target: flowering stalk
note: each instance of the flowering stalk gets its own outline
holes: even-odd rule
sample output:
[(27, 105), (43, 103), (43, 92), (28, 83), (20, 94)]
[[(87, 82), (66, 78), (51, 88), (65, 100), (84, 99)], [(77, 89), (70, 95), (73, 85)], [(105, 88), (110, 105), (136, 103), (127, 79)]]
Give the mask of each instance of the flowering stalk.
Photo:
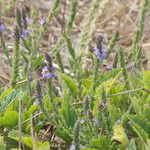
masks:
[(55, 14), (57, 8), (58, 8), (60, 1), (61, 0), (54, 0), (53, 4), (48, 16), (46, 21), (44, 25), (40, 28), (40, 32), (39, 37), (37, 44), (38, 42), (38, 45), (42, 37), (47, 29), (48, 25)]
[(27, 15), (25, 8), (22, 9), (22, 15), (21, 13), (22, 17), (22, 20), (23, 28), (26, 30), (28, 26)]
[(52, 112), (53, 110), (55, 118), (56, 120), (58, 121), (56, 122), (61, 121), (62, 124), (64, 124), (64, 122), (60, 116), (57, 108), (56, 105), (53, 100), (54, 96), (53, 86), (52, 83), (52, 79), (56, 77), (56, 75), (51, 72), (53, 72), (52, 59), (48, 53), (45, 53), (45, 58), (48, 64), (48, 65), (43, 68), (43, 70), (45, 70), (45, 72), (43, 71), (42, 73), (44, 78), (45, 77), (46, 77), (48, 82), (48, 94), (50, 103), (52, 107)]
[(97, 37), (96, 42), (96, 46), (93, 50), (94, 54), (96, 55), (96, 59), (94, 59), (94, 70), (93, 75), (94, 73), (93, 82), (93, 89), (92, 92), (93, 90), (93, 94), (94, 96), (95, 92), (97, 86), (98, 74), (98, 70), (100, 66), (102, 61), (105, 59), (106, 55), (106, 50), (104, 45), (102, 45), (103, 38), (101, 35)]
[(79, 138), (80, 128), (80, 124), (78, 120), (77, 121), (74, 127), (74, 138), (75, 150), (80, 150)]
[(141, 69), (141, 58), (142, 48), (137, 45), (137, 49), (136, 47), (137, 50), (135, 58), (135, 68), (140, 71)]
[[(138, 49), (137, 49), (139, 42), (141, 39), (143, 32), (143, 31), (145, 20), (146, 13), (148, 9), (148, 6), (149, 0), (144, 0), (141, 12), (140, 20), (136, 28), (136, 29), (133, 41), (131, 47), (130, 51), (127, 58), (126, 63), (133, 57), (131, 56), (136, 56), (133, 54), (137, 53)], [(134, 60), (136, 60), (136, 57), (134, 57)]]
[(19, 29), (20, 35), (22, 32), (22, 22), (21, 13), (19, 9), (18, 8), (17, 6), (16, 11), (16, 21)]
[(20, 38), (20, 34), (18, 26), (16, 24), (14, 34), (14, 48), (13, 52), (12, 65), (11, 80), (11, 86), (15, 87), (14, 86), (16, 85), (19, 74), (19, 48)]
[(56, 56), (55, 56), (58, 64), (61, 71), (64, 72), (64, 66), (62, 62), (60, 51), (57, 51), (56, 54)]
[(56, 45), (52, 50), (52, 53), (55, 53), (56, 58), (60, 68), (62, 72), (64, 72), (64, 68), (62, 62), (60, 54), (60, 49), (63, 44), (65, 39), (64, 40), (64, 36), (66, 37), (65, 33), (66, 34), (70, 34), (69, 33), (72, 27), (74, 19), (75, 19), (76, 14), (77, 10), (77, 6), (78, 2), (77, 0), (72, 0), (71, 3), (70, 16), (68, 18), (67, 24), (65, 29), (66, 33), (65, 32), (58, 41)]
[(66, 31), (68, 34), (71, 29), (73, 25), (73, 22), (75, 18), (77, 12), (77, 8), (78, 0), (71, 0), (71, 5), (70, 3), (71, 7), (70, 10), (70, 14), (68, 18), (68, 19), (65, 31)]
[(113, 68), (117, 68), (118, 58), (118, 52), (116, 52), (115, 55), (113, 62)]
[(98, 75), (99, 70), (98, 70), (100, 66), (100, 61), (97, 59), (96, 58), (94, 65), (94, 70), (93, 75), (94, 73), (93, 81), (93, 85), (92, 90), (93, 88), (92, 93), (93, 91), (93, 96), (94, 96), (97, 85), (97, 81)]
[(24, 40), (25, 41), (24, 44), (26, 43), (27, 46), (25, 47), (29, 50), (30, 54), (30, 57), (29, 62), (30, 68), (31, 70), (29, 71), (32, 71), (33, 67), (33, 64), (34, 58), (38, 49), (38, 45), (36, 39), (35, 41), (37, 34), (36, 30), (37, 18), (37, 11), (32, 5), (31, 10), (31, 16), (32, 20), (31, 23), (30, 27), (31, 25), (31, 29), (32, 35), (31, 34), (31, 39), (30, 43), (28, 39), (28, 41)]
[(113, 131), (111, 130), (111, 126), (109, 125), (111, 125), (110, 121), (109, 112), (107, 108), (106, 102), (107, 98), (106, 96), (106, 92), (104, 88), (102, 88), (101, 93), (101, 102), (99, 104), (99, 109), (100, 113), (99, 111), (104, 127), (103, 125), (104, 129), (104, 133), (105, 131), (108, 136), (112, 134), (109, 132)]
[(113, 36), (107, 48), (106, 55), (106, 60), (108, 58), (111, 52), (111, 51), (115, 45), (117, 41), (119, 36), (119, 32), (117, 31)]
[(87, 43), (87, 41), (89, 38), (89, 33), (91, 26), (93, 19), (94, 21), (95, 11), (96, 13), (98, 6), (99, 8), (99, 0), (93, 0), (91, 6), (90, 10), (89, 11), (88, 16), (86, 20), (85, 24), (81, 33), (80, 42), (80, 50), (84, 49), (84, 47)]
[(130, 87), (128, 79), (127, 70), (126, 72), (125, 62), (124, 53), (122, 48), (120, 48), (119, 51), (119, 60), (120, 66), (122, 69), (122, 71), (125, 83), (127, 89), (131, 88)]
[(39, 102), (39, 105), (41, 110), (43, 114), (48, 120), (49, 122), (53, 122), (54, 124), (54, 122), (46, 110), (43, 103), (42, 99), (41, 86), (40, 81), (37, 81), (36, 88), (36, 97)]
[(66, 43), (67, 48), (72, 59), (72, 64), (70, 65), (73, 65), (74, 73), (75, 71), (75, 76), (77, 77), (77, 81), (81, 82), (81, 75), (82, 73), (81, 64), (76, 55), (75, 50), (73, 47), (71, 40), (68, 34), (65, 32), (64, 35), (64, 39)]

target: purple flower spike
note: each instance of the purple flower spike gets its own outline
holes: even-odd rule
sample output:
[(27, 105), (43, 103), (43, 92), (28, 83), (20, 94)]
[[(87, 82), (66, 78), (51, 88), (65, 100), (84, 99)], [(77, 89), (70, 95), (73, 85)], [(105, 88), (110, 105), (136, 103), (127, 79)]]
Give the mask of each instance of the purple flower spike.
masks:
[(42, 70), (42, 76), (43, 78), (47, 78), (48, 79), (57, 77), (57, 75), (49, 72), (48, 67), (46, 66), (44, 66)]
[(99, 123), (100, 122), (96, 119), (93, 119), (93, 123), (94, 125), (98, 125)]
[(39, 104), (39, 100), (38, 99), (34, 99), (36, 100), (32, 103), (35, 105), (38, 105)]
[(2, 32), (5, 28), (3, 24), (0, 24), (0, 31)]
[(71, 145), (69, 150), (75, 150), (75, 145), (73, 144)]
[(44, 73), (43, 76), (43, 78), (54, 78), (55, 77), (54, 74), (48, 73)]
[(46, 22), (44, 19), (40, 19), (39, 22), (42, 27)]
[(47, 66), (44, 66), (42, 70), (42, 72), (48, 72), (49, 71)]
[(106, 50), (104, 46), (102, 46), (100, 50), (98, 47), (96, 47), (93, 49), (96, 56), (99, 61), (101, 61), (105, 58), (106, 52)]
[(101, 109), (106, 108), (106, 106), (104, 102), (100, 102), (98, 105), (99, 108)]
[(26, 29), (26, 30), (23, 31), (21, 36), (22, 38), (26, 38), (30, 32), (30, 31)]

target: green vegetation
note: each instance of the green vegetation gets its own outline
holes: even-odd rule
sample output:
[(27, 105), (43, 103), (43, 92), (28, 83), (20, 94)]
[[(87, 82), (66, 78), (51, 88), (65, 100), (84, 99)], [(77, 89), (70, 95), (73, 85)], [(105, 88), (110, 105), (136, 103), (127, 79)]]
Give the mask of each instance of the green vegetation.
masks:
[[(3, 23), (0, 22), (1, 47), (11, 68), (10, 83), (5, 87), (1, 87), (0, 94), (0, 150), (18, 149), (29, 150), (47, 150), (51, 149), (90, 150), (150, 150), (150, 71), (146, 70), (142, 70), (141, 63), (141, 48), (140, 41), (143, 32), (145, 17), (148, 5), (148, 0), (145, 0), (141, 9), (141, 16), (127, 58), (122, 47), (118, 47), (112, 67), (107, 71), (102, 71), (103, 65), (108, 58), (119, 37), (118, 31), (112, 35), (112, 38), (107, 46), (103, 46), (103, 36), (99, 35), (94, 42), (96, 46), (93, 48), (89, 47), (91, 33), (94, 29), (90, 33), (89, 31), (93, 26), (99, 14), (95, 16), (95, 13), (101, 8), (102, 10), (109, 1), (104, 0), (100, 2), (97, 0), (93, 0), (83, 27), (78, 45), (74, 47), (74, 43), (71, 38), (70, 33), (76, 16), (79, 0), (71, 0), (70, 9), (70, 14), (67, 21), (65, 29), (60, 38), (52, 50), (48, 50), (45, 54), (40, 53), (39, 46), (51, 20), (54, 17), (60, 2), (59, 0), (54, 0), (47, 18), (40, 21), (40, 26), (36, 19), (37, 9), (32, 7), (30, 16), (31, 20), (30, 24), (26, 19), (28, 16), (25, 10), (16, 6), (16, 21), (14, 31), (14, 42), (12, 57), (8, 51), (4, 40), (3, 29)], [(66, 68), (61, 53), (61, 46), (65, 45), (69, 68)], [(132, 72), (128, 71), (127, 66), (132, 58), (135, 68)], [(4, 15), (12, 5), (12, 3), (2, 10)], [(87, 59), (92, 60), (89, 68)], [(35, 31), (38, 27), (39, 32)]]

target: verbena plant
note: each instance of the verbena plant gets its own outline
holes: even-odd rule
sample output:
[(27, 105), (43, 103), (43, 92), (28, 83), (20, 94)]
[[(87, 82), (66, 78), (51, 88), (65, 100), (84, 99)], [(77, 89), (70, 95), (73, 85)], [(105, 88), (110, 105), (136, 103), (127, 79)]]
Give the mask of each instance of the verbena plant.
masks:
[[(144, 71), (141, 67), (141, 53), (142, 49), (140, 43), (144, 26), (145, 17), (148, 5), (148, 0), (144, 0), (141, 12), (141, 16), (137, 26), (131, 47), (129, 50), (129, 55), (126, 57), (124, 53), (124, 49), (119, 47), (111, 67), (106, 72), (102, 71), (103, 64), (108, 58), (119, 37), (119, 33), (115, 32), (107, 46), (103, 46), (103, 36), (99, 35), (94, 42), (91, 39), (96, 27), (96, 21), (100, 16), (103, 9), (109, 1), (107, 0), (93, 0), (86, 19), (83, 25), (77, 47), (75, 47), (70, 34), (76, 16), (79, 0), (70, 0), (70, 13), (64, 31), (58, 40), (53, 49), (45, 51), (45, 54), (39, 52), (40, 44), (50, 22), (54, 16), (60, 4), (60, 0), (54, 0), (46, 20), (40, 20), (40, 26), (36, 18), (37, 10), (32, 6), (30, 15), (28, 15), (24, 7), (17, 7), (15, 12), (16, 20), (13, 37), (14, 38), (13, 55), (9, 54), (3, 33), (5, 32), (2, 19), (0, 23), (0, 29), (1, 47), (11, 68), (10, 81), (7, 87), (1, 87), (0, 104), (0, 149), (24, 149), (44, 150), (48, 149), (93, 150), (99, 149), (108, 150), (114, 150), (118, 149), (125, 150), (150, 150), (150, 95), (150, 71)], [(61, 54), (61, 47), (65, 45), (69, 68), (64, 66), (64, 61)], [(131, 75), (126, 66), (132, 58), (134, 62), (134, 70)], [(11, 7), (7, 5), (3, 13)], [(91, 47), (92, 41), (95, 47)]]

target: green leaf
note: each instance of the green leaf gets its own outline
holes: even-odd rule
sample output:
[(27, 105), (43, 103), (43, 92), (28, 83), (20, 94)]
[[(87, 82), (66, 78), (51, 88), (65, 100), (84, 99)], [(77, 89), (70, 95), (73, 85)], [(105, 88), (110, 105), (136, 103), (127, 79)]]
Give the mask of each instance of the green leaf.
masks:
[(150, 89), (150, 71), (146, 70), (148, 71), (144, 71), (143, 76), (143, 83), (145, 88)]
[(107, 138), (108, 137), (103, 137), (105, 136), (101, 137), (100, 137), (96, 139), (92, 139), (90, 142), (90, 145), (93, 147), (91, 148), (103, 149), (107, 150), (108, 148), (108, 142), (109, 142)]
[(7, 88), (9, 89), (5, 89), (1, 94), (0, 97), (0, 101), (3, 99), (13, 91), (13, 89), (11, 88)]
[(34, 66), (33, 64), (34, 68), (35, 69), (42, 63), (43, 59), (43, 55), (39, 55), (34, 61)]
[(62, 107), (60, 108), (60, 112), (64, 118), (67, 125), (68, 127), (72, 126), (70, 127), (74, 127), (74, 125), (77, 119), (77, 116), (75, 110), (71, 107), (69, 103), (70, 97), (69, 93), (68, 95), (67, 93), (64, 97), (63, 101), (62, 102)]
[(129, 143), (129, 145), (128, 145), (126, 150), (137, 150), (136, 146), (135, 141), (134, 139), (131, 139)]
[[(22, 134), (22, 141), (24, 145), (32, 149), (33, 149), (33, 141), (32, 137), (24, 134)], [(35, 143), (37, 144), (37, 150), (49, 150), (50, 147), (48, 142), (39, 142)], [(10, 132), (9, 132), (8, 136), (13, 139), (17, 141), (19, 140), (18, 136), (19, 132), (18, 130), (14, 130)]]
[[(33, 147), (32, 138), (31, 136), (28, 136), (24, 134), (22, 134), (22, 142), (27, 146), (31, 148)], [(18, 134), (19, 136), (19, 131), (17, 130), (12, 130), (14, 131), (10, 131), (8, 135), (8, 137), (13, 139), (17, 141), (19, 140)]]
[(140, 139), (146, 143), (147, 142), (149, 130), (147, 129), (150, 129), (150, 124), (147, 124), (146, 119), (145, 121), (143, 117), (143, 119), (139, 116), (129, 116), (130, 121), (131, 123), (130, 124), (133, 130), (137, 135)]
[(59, 129), (56, 129), (55, 133), (59, 138), (63, 139), (66, 143), (71, 144), (72, 140), (72, 137), (71, 139), (70, 134), (68, 134), (67, 130), (61, 128), (57, 128)]
[(106, 96), (110, 91), (111, 89), (114, 85), (114, 84), (118, 83), (118, 79), (120, 76), (122, 72), (121, 70), (117, 75), (112, 78), (111, 78), (104, 82), (99, 85), (99, 88), (98, 86), (96, 90), (96, 94), (99, 98), (100, 91), (104, 88), (106, 92)]
[(3, 115), (5, 116), (0, 117), (0, 125), (6, 127), (7, 128), (11, 128), (17, 125), (18, 123), (18, 113), (15, 111), (5, 111), (7, 112)]
[(35, 150), (49, 150), (50, 148), (49, 142), (38, 142), (37, 145), (37, 149)]
[(31, 105), (30, 108), (23, 113), (23, 120), (28, 119), (32, 113), (34, 113), (37, 109), (38, 106), (36, 105)]
[(59, 73), (60, 76), (63, 81), (65, 81), (66, 84), (70, 91), (71, 91), (72, 95), (74, 95), (76, 98), (78, 89), (75, 81), (71, 78), (65, 74), (63, 73)]
[(84, 96), (90, 93), (92, 93), (92, 78), (87, 78), (83, 80), (82, 85), (83, 86), (82, 95)]
[(10, 89), (8, 89), (4, 91), (0, 97), (0, 112), (4, 111), (15, 99), (17, 97), (18, 91)]
[(113, 139), (118, 141), (124, 146), (126, 146), (127, 145), (129, 141), (127, 136), (122, 125), (120, 124), (118, 125), (117, 123), (115, 126), (114, 124), (113, 131), (113, 138), (112, 136)]
[(5, 137), (1, 136), (0, 137), (0, 150), (6, 150), (6, 143), (5, 145), (3, 138)]

